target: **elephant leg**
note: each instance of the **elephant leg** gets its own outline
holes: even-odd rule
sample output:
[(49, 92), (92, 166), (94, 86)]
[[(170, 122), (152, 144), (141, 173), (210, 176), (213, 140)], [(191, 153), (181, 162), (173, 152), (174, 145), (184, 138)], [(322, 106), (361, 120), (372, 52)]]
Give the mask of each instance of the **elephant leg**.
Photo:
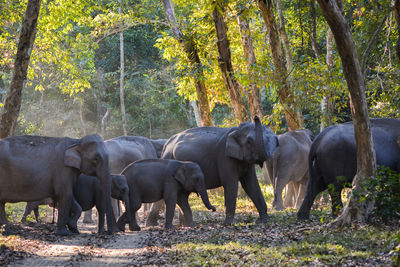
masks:
[(34, 210), (34, 214), (36, 222), (39, 223), (40, 222), (39, 213), (39, 206), (38, 205), (34, 208), (33, 212)]
[(235, 217), (236, 203), (238, 191), (238, 182), (236, 181), (231, 181), (231, 182), (225, 185), (224, 186), (224, 190), (225, 206), (226, 208), (225, 213), (226, 215), (224, 223), (226, 225), (231, 225), (235, 222), (234, 215)]
[(276, 210), (282, 210), (284, 209), (282, 197), (282, 191), (286, 184), (284, 182), (283, 184), (283, 179), (278, 179), (278, 176), (275, 183), (274, 192), (274, 199), (272, 205)]
[(71, 205), (70, 214), (72, 215), (68, 222), (68, 226), (69, 230), (73, 233), (79, 234), (77, 223), (80, 217), (82, 212), (82, 208), (81, 207), (73, 197)]
[(93, 223), (92, 214), (92, 209), (89, 210), (85, 211), (84, 210), (84, 214), (83, 223)]
[(306, 192), (306, 184), (303, 184), (299, 183), (299, 187), (297, 196), (295, 206), (296, 209), (300, 209), (299, 208), (305, 196)]
[(7, 217), (6, 218), (5, 207), (5, 202), (0, 202), (0, 225), (7, 225), (9, 223)]
[(25, 208), (24, 213), (21, 219), (21, 220), (22, 223), (26, 223), (26, 219), (28, 215), (32, 212), (32, 210), (31, 206), (32, 206), (30, 202), (27, 202)]
[(69, 221), (72, 199), (73, 199), (72, 192), (68, 192), (70, 193), (65, 193), (61, 198), (60, 196), (58, 203), (59, 207), (58, 211), (57, 230), (57, 235), (63, 235), (63, 236), (72, 234), (67, 228), (67, 222)]
[[(98, 213), (98, 233), (103, 234), (101, 233), (105, 233), (105, 209), (100, 208), (96, 208)], [(93, 209), (89, 210), (92, 211), (92, 210)]]
[(336, 217), (340, 212), (343, 206), (341, 199), (341, 192), (343, 188), (342, 186), (338, 185), (334, 186), (329, 188), (329, 193), (331, 198), (332, 206), (332, 216)]
[(147, 218), (146, 222), (146, 226), (157, 226), (158, 224), (158, 220), (162, 217), (160, 216), (160, 212), (164, 207), (164, 205), (165, 203), (163, 199), (152, 204), (151, 209)]
[(164, 199), (165, 201), (166, 210), (165, 215), (165, 228), (168, 229), (172, 229), (174, 228), (172, 223), (175, 211), (175, 207), (177, 202), (177, 196), (169, 196), (168, 198)]
[[(177, 203), (180, 208), (182, 212), (179, 213), (181, 219), (182, 216), (183, 218), (183, 225), (188, 227), (192, 227), (196, 225), (195, 224), (193, 220), (192, 212), (190, 206), (188, 202), (188, 195), (186, 194), (181, 194), (178, 196), (178, 200)], [(183, 216), (180, 214), (183, 213)]]
[(286, 189), (287, 188), (283, 203), (283, 205), (285, 208), (289, 207), (293, 207), (295, 203), (296, 195), (297, 197), (296, 191), (297, 193), (296, 184), (296, 183), (292, 181), (286, 185)]
[(323, 182), (322, 181), (322, 177), (318, 176), (319, 177), (310, 178), (307, 184), (306, 194), (303, 201), (297, 214), (297, 218), (300, 220), (304, 220), (309, 219), (310, 211), (311, 208), (316, 197), (319, 193), (323, 191), (327, 188)]
[(263, 196), (256, 176), (254, 167), (251, 167), (247, 177), (241, 177), (240, 180), (241, 183), (243, 188), (255, 205), (259, 213), (260, 218), (256, 221), (260, 222), (265, 223), (268, 221), (267, 207)]

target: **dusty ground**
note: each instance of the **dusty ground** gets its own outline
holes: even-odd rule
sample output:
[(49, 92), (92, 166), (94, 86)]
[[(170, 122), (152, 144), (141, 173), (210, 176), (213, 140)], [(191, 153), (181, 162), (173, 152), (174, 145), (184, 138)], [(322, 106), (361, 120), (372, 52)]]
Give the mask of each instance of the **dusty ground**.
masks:
[(117, 266), (130, 266), (135, 265), (135, 255), (145, 253), (149, 248), (146, 242), (148, 233), (145, 229), (140, 232), (131, 232), (119, 233), (112, 235), (101, 235), (97, 234), (97, 223), (87, 224), (82, 223), (81, 218), (78, 224), (81, 234), (65, 237), (60, 237), (55, 235), (55, 226), (47, 222), (41, 223), (30, 223), (26, 225), (18, 224), (14, 225), (13, 229), (16, 233), (18, 238), (16, 247), (12, 250), (0, 247), (0, 252), (4, 257), (3, 262), (0, 261), (0, 265), (15, 266)]

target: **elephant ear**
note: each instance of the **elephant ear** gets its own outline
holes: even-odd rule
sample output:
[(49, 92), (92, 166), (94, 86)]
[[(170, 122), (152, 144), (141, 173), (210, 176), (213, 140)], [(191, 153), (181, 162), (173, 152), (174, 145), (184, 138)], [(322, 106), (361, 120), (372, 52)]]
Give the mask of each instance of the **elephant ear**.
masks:
[(64, 155), (64, 165), (68, 167), (72, 167), (75, 168), (80, 169), (81, 165), (81, 158), (80, 154), (78, 150), (79, 144), (75, 144), (67, 148)]
[(237, 139), (238, 135), (238, 130), (235, 130), (228, 135), (226, 142), (225, 155), (239, 160), (243, 160), (243, 151)]
[(173, 175), (174, 178), (181, 184), (182, 184), (182, 186), (185, 184), (186, 178), (185, 174), (184, 169), (183, 167), (180, 167), (176, 169), (174, 174)]

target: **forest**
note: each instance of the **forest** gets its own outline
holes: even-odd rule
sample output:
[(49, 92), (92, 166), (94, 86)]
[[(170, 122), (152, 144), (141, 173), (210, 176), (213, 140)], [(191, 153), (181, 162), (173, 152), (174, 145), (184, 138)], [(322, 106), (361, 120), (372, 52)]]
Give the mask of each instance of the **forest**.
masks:
[[(0, 137), (28, 135), (80, 138), (97, 133), (105, 140), (121, 136), (142, 136), (151, 140), (166, 139), (189, 128), (205, 126), (227, 128), (258, 120), (279, 136), (294, 130), (309, 129), (314, 138), (327, 127), (353, 121), (357, 147), (356, 172), (341, 195), (345, 203), (340, 217), (330, 216), (336, 209), (331, 187), (316, 198), (309, 221), (296, 221), (299, 205), (277, 211), (274, 180), (268, 182), (266, 170), (256, 169), (262, 193), (268, 208), (269, 221), (265, 226), (255, 223), (260, 211), (240, 187), (234, 225), (224, 226), (225, 206), (223, 190), (217, 189), (209, 190), (210, 202), (218, 208), (216, 213), (208, 213), (193, 193), (190, 197), (196, 228), (178, 228), (171, 232), (158, 228), (145, 228), (137, 235), (127, 230), (129, 238), (138, 244), (107, 259), (112, 263), (122, 256), (125, 265), (300, 265), (326, 266), (337, 265), (399, 265), (400, 261), (400, 173), (380, 166), (379, 152), (372, 142), (379, 139), (371, 132), (371, 119), (400, 119), (400, 0), (293, 0), (191, 0), (111, 0), (0, 0)], [(44, 243), (72, 245), (67, 240), (52, 235), (42, 238), (43, 230), (51, 226), (30, 224), (17, 226), (15, 237), (0, 237), (0, 264), (15, 264), (18, 259), (39, 255)], [(67, 261), (76, 261), (78, 265), (97, 260), (97, 250), (112, 239), (123, 242), (122, 235), (87, 238), (95, 225), (74, 241), (78, 248)], [(16, 223), (24, 207), (19, 204), (6, 204), (9, 220)], [(397, 151), (398, 156), (400, 145), (400, 130), (396, 128)], [(42, 216), (51, 211), (47, 207), (40, 210)], [(35, 261), (25, 261), (22, 265), (36, 265)]]

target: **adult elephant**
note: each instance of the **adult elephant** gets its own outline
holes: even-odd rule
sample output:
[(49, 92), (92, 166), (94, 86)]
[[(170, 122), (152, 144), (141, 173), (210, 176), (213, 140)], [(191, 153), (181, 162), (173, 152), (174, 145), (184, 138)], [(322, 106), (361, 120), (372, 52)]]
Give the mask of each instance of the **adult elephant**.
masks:
[(97, 176), (101, 182), (106, 209), (108, 232), (118, 231), (111, 205), (111, 184), (110, 171), (108, 165), (108, 157), (103, 140), (99, 135), (89, 135), (80, 139), (33, 136), (24, 136), (10, 137), (0, 140), (0, 224), (8, 224), (5, 211), (5, 202), (35, 201), (50, 197), (59, 203), (59, 209), (57, 225), (57, 235), (68, 235), (72, 232), (66, 227), (69, 223), (70, 212), (77, 208), (77, 203), (73, 199), (73, 187), (80, 173)]
[(279, 146), (271, 157), (266, 161), (266, 165), (274, 190), (274, 199), (272, 205), (276, 210), (283, 210), (284, 208), (282, 197), (282, 191), (287, 184), (291, 183), (290, 188), (294, 191), (296, 196), (295, 207), (298, 208), (304, 197), (306, 189), (305, 187), (308, 180), (308, 155), (314, 134), (309, 130), (305, 129), (301, 129), (287, 132), (278, 136)]
[[(255, 117), (255, 123), (244, 122), (238, 127), (229, 128), (207, 127), (201, 127), (186, 130), (171, 137), (164, 146), (162, 158), (186, 161), (192, 161), (198, 163), (204, 174), (206, 188), (211, 189), (223, 186), (224, 190), (226, 213), (225, 224), (233, 224), (236, 206), (236, 199), (238, 191), (238, 181), (240, 181), (243, 188), (255, 205), (259, 213), (261, 222), (265, 222), (268, 220), (267, 209), (255, 172), (254, 164), (262, 164), (265, 160), (271, 156), (278, 144), (277, 136), (268, 128), (262, 125), (257, 117)], [(155, 209), (160, 207), (160, 205), (154, 205), (148, 218), (147, 225), (153, 225), (157, 224), (156, 216), (159, 212)]]
[[(140, 136), (120, 136), (105, 141), (105, 146), (109, 154), (109, 166), (111, 174), (120, 174), (129, 164), (138, 160), (147, 159), (156, 159), (160, 157), (162, 152), (163, 146), (167, 139), (157, 139), (155, 140)], [(113, 205), (114, 215), (118, 216), (120, 215), (119, 210), (118, 200), (112, 200)], [(92, 222), (91, 210), (84, 212), (84, 222)]]
[[(332, 126), (327, 128), (316, 137), (311, 147), (309, 155), (309, 169), (310, 177), (305, 198), (297, 214), (298, 219), (308, 219), (311, 207), (316, 196), (321, 192), (329, 188), (329, 192), (332, 202), (332, 214), (335, 216), (342, 206), (341, 195), (341, 191), (346, 184), (351, 185), (354, 176), (355, 176), (357, 168), (356, 149), (353, 122), (349, 122)], [(400, 151), (398, 142), (400, 134), (400, 119), (371, 119), (371, 129), (372, 133), (377, 165), (383, 165), (395, 170), (400, 171)]]

